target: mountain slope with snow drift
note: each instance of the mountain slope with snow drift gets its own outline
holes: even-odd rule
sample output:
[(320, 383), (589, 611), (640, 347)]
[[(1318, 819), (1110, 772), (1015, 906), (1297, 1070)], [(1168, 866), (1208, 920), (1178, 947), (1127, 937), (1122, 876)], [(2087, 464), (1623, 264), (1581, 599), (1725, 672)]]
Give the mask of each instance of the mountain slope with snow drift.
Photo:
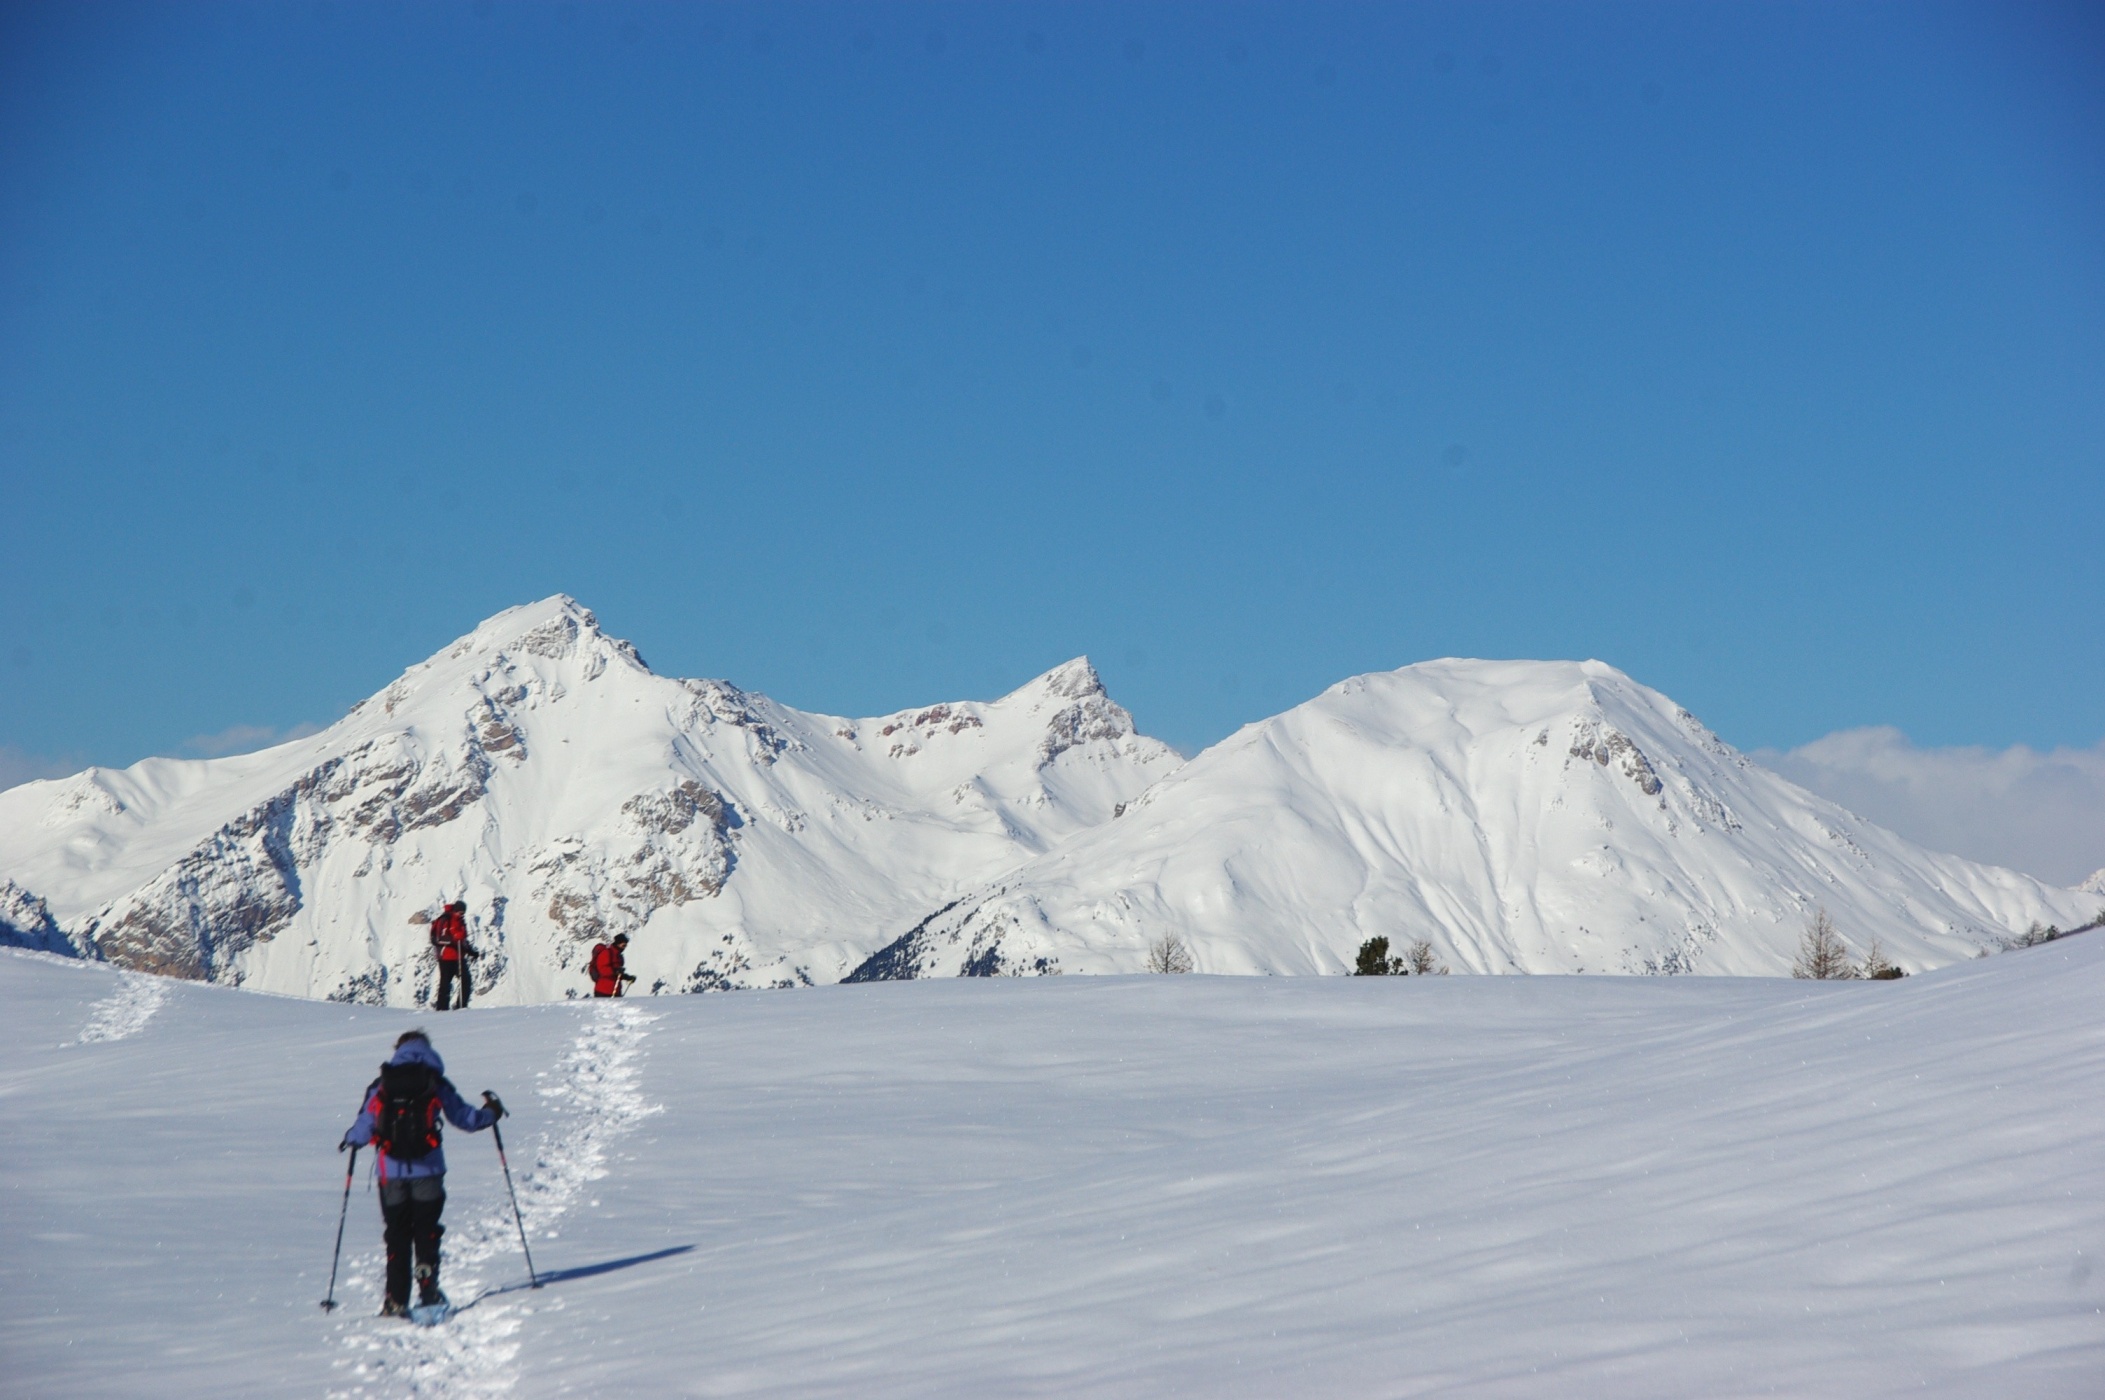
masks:
[(1824, 906), (1860, 955), (1875, 936), (1889, 957), (1913, 971), (1953, 962), (2037, 922), (2073, 926), (2096, 914), (2098, 897), (1920, 848), (1752, 764), (1668, 699), (1604, 664), (1443, 660), (1355, 678), (1284, 714), (1245, 728), (1158, 783), (1110, 824), (1085, 833), (926, 919), (855, 972), (856, 980), (1046, 969), (1098, 973), (1143, 971), (1151, 939), (1181, 936), (1204, 972), (1286, 974), (1348, 971), (1363, 939), (1428, 940), (1454, 971), (1779, 974), (1788, 971), (1808, 916)]
[(631, 933), (630, 966), (645, 990), (680, 991), (835, 980), (926, 909), (1107, 817), (1181, 760), (1165, 745), (1137, 734), (1084, 659), (1065, 664), (995, 703), (951, 703), (860, 721), (800, 712), (720, 681), (661, 678), (572, 599), (558, 597), (497, 615), (318, 735), (257, 753), (212, 761), (155, 760), (0, 792), (0, 942), (89, 954), (127, 968), (331, 999), (404, 1004), (426, 996), (433, 975), (425, 923), (445, 897), (465, 897), (477, 922), (477, 993), (501, 1002), (545, 1001), (585, 990), (581, 965), (592, 942), (617, 932)]

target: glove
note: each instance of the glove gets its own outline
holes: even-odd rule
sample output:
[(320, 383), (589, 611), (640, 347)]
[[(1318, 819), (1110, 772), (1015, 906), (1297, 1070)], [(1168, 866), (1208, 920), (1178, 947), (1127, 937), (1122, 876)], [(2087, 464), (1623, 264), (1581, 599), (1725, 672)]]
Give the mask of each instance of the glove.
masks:
[(500, 1099), (493, 1092), (485, 1091), (483, 1095), (484, 1104), (493, 1114), (495, 1119), (500, 1119), (506, 1115), (506, 1110)]
[(346, 1138), (339, 1142), (338, 1149), (339, 1153), (352, 1149), (354, 1145)]

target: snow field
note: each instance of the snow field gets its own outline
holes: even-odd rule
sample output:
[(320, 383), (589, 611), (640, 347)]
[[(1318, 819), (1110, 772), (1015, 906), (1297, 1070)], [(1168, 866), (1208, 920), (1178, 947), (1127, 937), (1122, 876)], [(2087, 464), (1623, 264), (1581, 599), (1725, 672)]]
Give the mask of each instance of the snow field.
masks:
[[(423, 1018), (465, 1092), (494, 1087), (516, 1111), (506, 1125), (545, 1289), (490, 1293), (436, 1333), (319, 1309), (343, 1175), (333, 1145), (406, 1013), (279, 1000), (184, 983), (130, 1040), (76, 1044), (115, 978), (24, 953), (0, 958), (0, 1006), (19, 1048), (0, 1072), (0, 1286), (17, 1305), (0, 1322), (11, 1385), (36, 1396), (636, 1394), (714, 1396), (2096, 1396), (2105, 1377), (2105, 1127), (2093, 1105), (2105, 1064), (2105, 940), (2085, 936), (1887, 984), (1809, 984), (1767, 979), (1158, 977), (949, 980), (588, 1006), (498, 1008)], [(524, 1281), (492, 1149), (450, 1134), (448, 1287), (458, 1301)], [(377, 1310), (378, 1209), (360, 1187), (345, 1252), (356, 1307)]]

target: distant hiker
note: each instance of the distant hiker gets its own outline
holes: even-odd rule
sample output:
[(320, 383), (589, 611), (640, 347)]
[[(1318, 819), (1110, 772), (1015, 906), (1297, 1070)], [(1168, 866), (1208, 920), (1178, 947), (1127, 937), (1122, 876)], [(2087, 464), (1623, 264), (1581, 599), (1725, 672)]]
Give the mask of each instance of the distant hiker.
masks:
[(627, 934), (618, 934), (611, 942), (598, 944), (593, 949), (589, 965), (589, 971), (594, 983), (593, 996), (598, 997), (617, 997), (623, 995), (626, 985), (637, 980), (634, 975), (625, 972), (625, 949), (629, 941)]
[(387, 1259), (384, 1316), (406, 1316), (414, 1255), (420, 1307), (445, 1304), (439, 1285), (441, 1218), (445, 1200), (440, 1114), (463, 1131), (476, 1132), (491, 1126), (506, 1113), (500, 1099), (486, 1091), (483, 1108), (468, 1105), (445, 1076), (443, 1063), (423, 1031), (411, 1029), (398, 1038), (394, 1054), (367, 1090), (360, 1112), (339, 1145), (339, 1150), (374, 1144)]
[(430, 923), (430, 937), (438, 961), (439, 977), (434, 1009), (448, 1009), (456, 979), (459, 987), (458, 1008), (467, 1009), (470, 1000), (471, 980), (466, 960), (480, 956), (468, 943), (465, 917), (466, 901), (456, 901), (447, 905), (442, 913)]

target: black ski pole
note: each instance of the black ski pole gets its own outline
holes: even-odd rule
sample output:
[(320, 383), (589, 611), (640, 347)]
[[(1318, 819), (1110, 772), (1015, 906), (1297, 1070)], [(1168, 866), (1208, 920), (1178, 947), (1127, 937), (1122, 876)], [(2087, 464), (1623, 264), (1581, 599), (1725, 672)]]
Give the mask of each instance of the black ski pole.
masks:
[[(535, 1289), (541, 1287), (533, 1264), (511, 1176), (499, 1126), (494, 1120), (491, 1129), (505, 1179), (525, 1257), (529, 1270), (530, 1286)], [(486, 1102), (490, 1096), (485, 1093)]]
[(341, 1247), (347, 1215), (349, 1197), (351, 1193), (358, 1147), (354, 1145), (350, 1153), (335, 1249), (332, 1258), (332, 1266), (327, 1295), (320, 1305), (325, 1312), (330, 1311), (337, 1305), (333, 1297), (334, 1286), (340, 1261)]

